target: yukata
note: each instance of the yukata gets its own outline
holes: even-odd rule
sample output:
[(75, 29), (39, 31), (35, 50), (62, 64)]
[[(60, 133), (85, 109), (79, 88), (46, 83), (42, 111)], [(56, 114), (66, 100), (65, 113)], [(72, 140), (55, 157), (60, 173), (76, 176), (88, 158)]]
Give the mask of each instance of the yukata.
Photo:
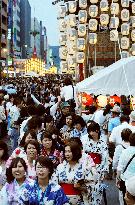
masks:
[(71, 137), (75, 137), (73, 138), (79, 137), (81, 140), (82, 136), (83, 136), (87, 134), (87, 129), (85, 126), (84, 129), (83, 127), (81, 131), (80, 129), (80, 131), (75, 128), (71, 131)]
[[(95, 169), (93, 166), (93, 160), (91, 163), (91, 161), (86, 159), (86, 156), (82, 156), (82, 157), (74, 166), (70, 166), (70, 164), (66, 161), (59, 165), (58, 166), (55, 172), (52, 177), (52, 181), (58, 183), (62, 186), (63, 189), (65, 194), (68, 196), (70, 204), (73, 205), (92, 205), (91, 202), (91, 190), (94, 183), (95, 177)], [(74, 187), (75, 186), (73, 185), (78, 183), (87, 189), (87, 191), (86, 192), (82, 192)]]
[(65, 125), (64, 124), (63, 128), (60, 129), (60, 132), (63, 136), (64, 140), (71, 138), (71, 132), (72, 132), (74, 128), (72, 127), (70, 128), (69, 126)]
[(92, 191), (92, 205), (101, 205), (102, 203), (103, 188), (104, 188), (102, 181), (103, 181), (105, 172), (108, 172), (109, 168), (109, 159), (108, 148), (106, 142), (101, 139), (100, 139), (96, 142), (91, 139), (90, 140), (89, 136), (83, 145), (84, 152), (88, 153), (88, 155), (92, 158), (96, 165), (97, 177), (97, 182), (96, 182), (93, 190)]
[(54, 168), (56, 168), (58, 164), (60, 164), (63, 160), (63, 156), (62, 152), (59, 151), (55, 149), (52, 153), (51, 151), (50, 154), (47, 154), (46, 150), (43, 146), (41, 150), (41, 155), (48, 156), (52, 161), (54, 165)]
[(64, 193), (60, 186), (52, 183), (49, 183), (44, 193), (43, 191), (42, 191), (36, 179), (33, 184), (27, 184), (21, 195), (19, 199), (19, 204), (22, 205), (28, 205), (26, 204), (33, 205), (69, 205), (68, 200), (68, 199)]
[(19, 198), (21, 195), (23, 191), (25, 186), (27, 186), (25, 185), (33, 182), (29, 179), (26, 179), (22, 185), (19, 185), (15, 179), (14, 178), (13, 182), (9, 183), (11, 184), (7, 183), (6, 183), (0, 192), (0, 204), (3, 205), (15, 205), (19, 204)]

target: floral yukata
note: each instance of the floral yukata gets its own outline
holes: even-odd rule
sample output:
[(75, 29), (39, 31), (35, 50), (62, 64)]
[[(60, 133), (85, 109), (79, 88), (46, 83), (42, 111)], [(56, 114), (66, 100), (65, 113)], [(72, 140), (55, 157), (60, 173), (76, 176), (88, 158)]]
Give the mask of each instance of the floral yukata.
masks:
[(69, 205), (68, 200), (68, 199), (64, 193), (60, 186), (52, 183), (48, 184), (47, 188), (46, 188), (45, 192), (42, 192), (42, 191), (38, 184), (37, 180), (31, 185), (27, 184), (24, 189), (20, 198), (19, 203), (21, 205)]
[(109, 157), (107, 145), (104, 141), (100, 139), (96, 142), (91, 139), (90, 140), (89, 136), (83, 145), (83, 148), (85, 152), (89, 154), (93, 159), (96, 165), (96, 169), (98, 174), (98, 178), (93, 190), (92, 191), (92, 205), (100, 205), (102, 204), (103, 186), (102, 182), (104, 177), (104, 173), (109, 171)]
[(51, 159), (53, 163), (55, 168), (56, 168), (58, 164), (60, 164), (63, 160), (63, 153), (55, 149), (54, 152), (50, 152), (50, 154), (47, 154), (47, 152), (45, 148), (43, 146), (41, 150), (41, 155), (47, 156)]
[(3, 205), (19, 205), (19, 198), (21, 195), (26, 185), (32, 183), (32, 180), (28, 179), (26, 179), (22, 185), (19, 185), (15, 179), (14, 180), (13, 182), (9, 184), (10, 183), (6, 183), (5, 185), (0, 192), (0, 204)]
[[(87, 160), (89, 159), (83, 156), (82, 157), (75, 165), (71, 167), (69, 163), (66, 161), (59, 165), (58, 166), (54, 174), (53, 175), (52, 180), (55, 181), (61, 185), (63, 189), (65, 194), (68, 196), (70, 204), (73, 205), (92, 205), (91, 202), (91, 186), (93, 185), (94, 181), (95, 173), (95, 169), (93, 161)], [(82, 186), (85, 186), (88, 192), (87, 193), (83, 193), (79, 191), (80, 190), (74, 188), (74, 184), (78, 184), (76, 183), (82, 183)]]

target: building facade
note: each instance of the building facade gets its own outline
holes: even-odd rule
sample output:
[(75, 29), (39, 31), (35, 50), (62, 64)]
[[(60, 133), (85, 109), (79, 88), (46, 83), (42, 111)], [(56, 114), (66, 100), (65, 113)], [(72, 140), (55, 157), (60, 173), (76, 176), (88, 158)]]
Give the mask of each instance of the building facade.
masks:
[(1, 0), (0, 3), (0, 49), (1, 47), (0, 52), (0, 60), (6, 60), (7, 52), (7, 40), (8, 24), (8, 17), (7, 13), (8, 9), (7, 4), (8, 6), (8, 0)]
[(21, 56), (20, 41), (20, 37), (21, 33), (20, 28), (20, 1), (22, 0), (15, 0), (17, 1), (13, 1), (13, 41), (14, 53), (14, 57), (16, 58), (20, 58)]
[[(40, 24), (37, 18), (32, 18), (31, 21), (31, 45), (32, 49), (31, 47), (31, 52), (33, 52), (34, 46), (35, 44), (37, 55), (37, 57), (41, 58), (39, 57), (41, 57), (40, 46)], [(34, 36), (36, 32), (36, 36), (34, 38)]]
[(31, 39), (30, 35), (31, 27), (31, 7), (28, 0), (21, 0), (20, 3), (20, 30), (21, 32), (20, 37), (21, 41), (20, 42), (21, 58), (25, 59), (29, 57), (30, 56), (31, 44)]

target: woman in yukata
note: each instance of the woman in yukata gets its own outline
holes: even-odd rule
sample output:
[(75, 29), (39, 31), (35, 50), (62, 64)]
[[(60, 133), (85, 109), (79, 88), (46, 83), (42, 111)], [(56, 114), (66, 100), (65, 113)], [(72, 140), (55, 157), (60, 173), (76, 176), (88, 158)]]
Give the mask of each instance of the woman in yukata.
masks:
[(63, 189), (65, 194), (68, 196), (70, 204), (73, 205), (92, 205), (91, 202), (91, 190), (94, 183), (95, 177), (95, 170), (93, 166), (93, 164), (91, 164), (90, 160), (82, 160), (82, 150), (81, 146), (78, 142), (71, 139), (66, 145), (65, 148), (65, 159), (63, 163), (59, 165), (58, 166), (54, 174), (53, 175), (52, 180), (55, 181), (61, 185)]
[(82, 117), (77, 115), (74, 119), (74, 127), (75, 127), (71, 132), (71, 137), (79, 137), (81, 140), (82, 136), (83, 136), (87, 134), (87, 129), (86, 124)]
[(29, 140), (25, 145), (24, 149), (26, 153), (27, 158), (25, 160), (27, 164), (28, 168), (27, 173), (29, 178), (34, 179), (36, 178), (35, 163), (35, 162), (37, 158), (40, 153), (40, 147), (38, 141), (37, 141), (33, 139), (31, 140)]
[(35, 131), (33, 130), (30, 130), (26, 131), (21, 141), (20, 142), (19, 147), (16, 148), (13, 152), (9, 159), (10, 159), (14, 158), (18, 156), (22, 158), (26, 158), (26, 153), (24, 149), (25, 144), (30, 140), (32, 139), (37, 140), (37, 136)]
[(56, 143), (54, 138), (53, 140), (53, 135), (51, 133), (47, 132), (43, 132), (41, 138), (42, 146), (41, 151), (41, 155), (46, 156), (48, 156), (52, 161), (55, 169), (57, 166), (57, 165), (61, 163), (63, 159), (63, 153), (57, 150), (56, 147)]
[(27, 184), (20, 197), (19, 204), (22, 205), (27, 205), (25, 204), (34, 205), (69, 205), (68, 200), (61, 187), (57, 184), (56, 184), (49, 182), (53, 172), (53, 164), (51, 160), (47, 157), (41, 156), (37, 159), (36, 164), (36, 174), (37, 178), (31, 186), (31, 184)]
[(101, 139), (101, 135), (99, 123), (93, 122), (88, 126), (87, 132), (88, 130), (88, 135), (84, 142), (83, 143), (83, 149), (93, 160), (96, 165), (96, 169), (98, 174), (98, 179), (92, 191), (92, 204), (95, 205), (101, 205), (102, 203), (103, 187), (103, 183), (102, 183), (106, 172), (108, 172), (109, 168), (109, 160), (108, 149), (107, 145), (105, 141)]
[(31, 180), (26, 178), (27, 166), (25, 162), (22, 158), (21, 158), (18, 157), (13, 159), (10, 165), (6, 170), (7, 182), (4, 186), (0, 192), (0, 204), (5, 205), (15, 205), (19, 204), (18, 202), (20, 195), (21, 195), (25, 185), (32, 182)]
[(6, 143), (1, 140), (0, 143), (0, 191), (1, 189), (6, 182), (6, 162), (9, 156), (8, 153), (8, 147)]

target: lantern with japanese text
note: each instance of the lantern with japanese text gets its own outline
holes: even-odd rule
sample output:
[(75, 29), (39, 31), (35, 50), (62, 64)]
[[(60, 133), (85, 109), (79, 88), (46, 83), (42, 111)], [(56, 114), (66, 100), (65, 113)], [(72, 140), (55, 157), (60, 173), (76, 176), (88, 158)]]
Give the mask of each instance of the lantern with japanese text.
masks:
[(79, 0), (79, 7), (82, 9), (86, 9), (87, 7), (87, 0)]
[(78, 19), (80, 23), (86, 23), (87, 21), (87, 11), (83, 10), (80, 10), (78, 14)]
[(60, 17), (64, 18), (66, 14), (67, 10), (67, 6), (65, 5), (61, 5), (59, 9), (59, 17), (62, 18)]
[(96, 44), (97, 42), (97, 34), (95, 33), (89, 33), (89, 43), (92, 44)]
[(121, 40), (121, 48), (124, 49), (128, 49), (129, 47), (129, 38), (125, 37), (122, 37)]
[(75, 13), (77, 8), (77, 2), (75, 1), (69, 1), (68, 4), (69, 13)]
[(103, 12), (105, 12), (109, 10), (108, 1), (106, 0), (101, 0), (100, 3), (100, 10)]
[(107, 14), (101, 14), (100, 17), (100, 22), (102, 26), (107, 26), (109, 22), (109, 15)]
[(92, 31), (96, 31), (97, 29), (98, 23), (96, 19), (90, 19), (89, 22), (89, 29)]
[(119, 13), (119, 4), (117, 3), (112, 3), (111, 6), (110, 11), (111, 9), (111, 14), (114, 15), (118, 15)]
[(77, 49), (80, 51), (84, 51), (85, 49), (85, 39), (83, 38), (78, 38), (77, 41)]
[(118, 31), (116, 30), (111, 30), (110, 33), (110, 40), (113, 41), (118, 41)]
[(85, 57), (85, 56), (84, 52), (77, 52), (76, 57), (77, 64), (78, 63), (84, 63)]
[(124, 51), (124, 49), (121, 53), (121, 57), (124, 58), (128, 58), (129, 56), (129, 52), (128, 51)]
[(65, 60), (66, 60), (67, 56), (67, 47), (65, 46), (61, 46), (59, 49), (59, 53), (60, 59)]
[(98, 13), (98, 6), (94, 5), (91, 5), (89, 8), (89, 14), (91, 18), (93, 18), (97, 17)]
[(76, 25), (76, 15), (74, 14), (69, 14), (68, 17), (68, 22), (70, 27), (75, 27)]
[(123, 23), (121, 26), (121, 31), (122, 35), (129, 35), (129, 24), (127, 23)]
[(118, 96), (110, 96), (110, 100), (109, 104), (112, 106), (114, 106), (114, 104), (118, 102), (119, 103), (121, 103), (121, 98)]
[(80, 37), (84, 37), (86, 34), (86, 24), (79, 24), (78, 27), (78, 36)]

